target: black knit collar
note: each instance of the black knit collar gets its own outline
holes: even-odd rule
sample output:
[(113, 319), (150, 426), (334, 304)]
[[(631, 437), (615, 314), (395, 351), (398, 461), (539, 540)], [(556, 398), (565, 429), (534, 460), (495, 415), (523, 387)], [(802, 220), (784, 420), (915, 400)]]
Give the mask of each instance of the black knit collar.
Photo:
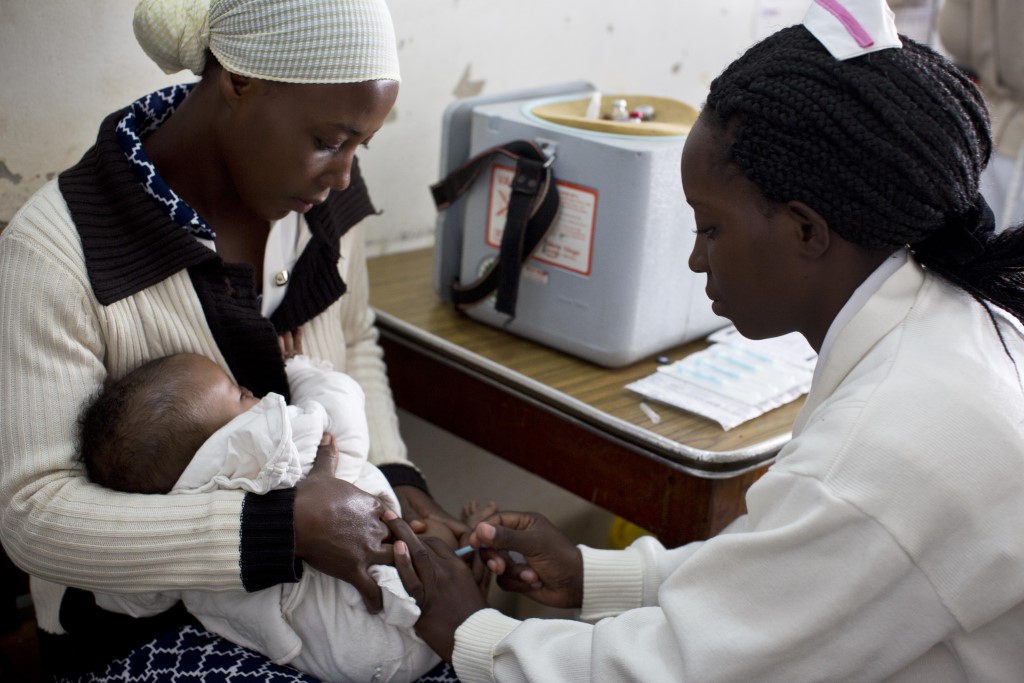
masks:
[[(126, 159), (115, 133), (116, 126), (125, 113), (121, 110), (108, 116), (101, 126), (96, 143), (76, 165), (59, 176), (59, 185), (81, 237), (89, 280), (100, 303), (109, 305), (162, 281), (181, 270), (209, 260), (220, 261), (220, 257), (171, 220), (162, 207), (144, 192)], [(280, 330), (290, 330), (312, 318), (343, 294), (346, 288), (337, 271), (340, 237), (366, 216), (375, 212), (357, 164), (353, 165), (350, 187), (345, 191), (331, 193), (328, 201), (308, 212), (306, 218), (313, 237), (296, 264), (286, 296), (272, 318)]]
[(162, 281), (180, 270), (208, 260), (216, 259), (217, 255), (172, 221), (163, 208), (146, 194), (128, 163), (115, 133), (115, 127), (124, 114), (123, 110), (107, 116), (102, 124), (96, 143), (75, 166), (60, 174), (58, 182), (82, 241), (87, 273), (95, 294), (101, 304), (109, 305)]
[(186, 268), (214, 339), (237, 381), (260, 397), (271, 391), (290, 397), (283, 359), (277, 344), (277, 334), (295, 329), (318, 315), (347, 291), (338, 271), (339, 238), (374, 210), (357, 165), (353, 165), (350, 188), (331, 194), (326, 202), (305, 214), (312, 236), (295, 265), (285, 296), (270, 320), (262, 316), (251, 265), (227, 263), (180, 226), (143, 189), (129, 164), (113, 130), (124, 112), (117, 112), (104, 120), (96, 143), (78, 164), (59, 176), (59, 185), (81, 238), (88, 277), (98, 301), (106, 306), (133, 295)]

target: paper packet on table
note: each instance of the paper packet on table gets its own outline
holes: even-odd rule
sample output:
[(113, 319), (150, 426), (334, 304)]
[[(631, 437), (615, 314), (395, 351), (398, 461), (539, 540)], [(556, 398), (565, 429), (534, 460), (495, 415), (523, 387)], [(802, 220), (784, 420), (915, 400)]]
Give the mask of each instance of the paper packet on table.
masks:
[(795, 333), (767, 340), (750, 340), (745, 338), (732, 325), (708, 336), (709, 347), (670, 364), (659, 367), (657, 372), (629, 384), (625, 387), (651, 400), (677, 407), (713, 420), (727, 430), (797, 398), (809, 390), (817, 358), (816, 354), (803, 337)]

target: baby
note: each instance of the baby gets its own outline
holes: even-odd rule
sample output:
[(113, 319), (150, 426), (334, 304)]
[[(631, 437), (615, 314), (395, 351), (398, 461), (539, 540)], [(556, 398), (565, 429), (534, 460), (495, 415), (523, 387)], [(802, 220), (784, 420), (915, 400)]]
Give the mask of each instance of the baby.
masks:
[[(215, 489), (238, 488), (257, 493), (293, 486), (311, 470), (320, 443), (332, 440), (339, 450), (336, 475), (381, 500), (388, 507), (400, 513), (399, 501), (379, 469), (367, 461), (369, 443), (363, 392), (354, 379), (302, 354), (298, 333), (295, 346), (285, 348), (292, 405), (274, 392), (260, 399), (236, 384), (213, 360), (187, 352), (152, 360), (111, 386), (86, 408), (81, 420), (82, 460), (92, 481), (125, 492), (187, 494)], [(97, 603), (106, 609), (139, 616), (161, 613), (180, 599), (208, 630), (326, 681), (413, 681), (437, 663), (439, 658), (412, 631), (420, 612), (391, 566), (375, 565), (370, 570), (384, 597), (384, 610), (376, 615), (368, 613), (355, 587), (305, 566), (301, 581), (250, 593), (242, 591), (185, 591), (144, 595), (97, 594)], [(428, 522), (425, 534), (439, 537), (454, 549), (461, 544), (447, 526)], [(495, 510), (493, 503), (478, 511), (472, 503), (463, 512), (470, 527)]]

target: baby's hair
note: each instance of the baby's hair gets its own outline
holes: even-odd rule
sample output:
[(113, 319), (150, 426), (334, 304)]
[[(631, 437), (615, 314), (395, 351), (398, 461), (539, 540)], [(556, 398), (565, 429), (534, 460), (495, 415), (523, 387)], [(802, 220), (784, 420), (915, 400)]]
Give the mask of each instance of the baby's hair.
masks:
[[(178, 463), (185, 461), (198, 449), (207, 435), (199, 434), (195, 426), (195, 409), (187, 404), (186, 378), (174, 371), (174, 355), (147, 362), (118, 381), (107, 386), (86, 405), (79, 420), (80, 456), (89, 478), (102, 486), (130, 493), (165, 493), (171, 490), (179, 475)], [(172, 454), (187, 454), (185, 458), (168, 457)]]
[(891, 252), (908, 244), (921, 264), (941, 275), (980, 301), (996, 303), (1024, 322), (1024, 228), (994, 234), (992, 216), (979, 191), (979, 177), (991, 155), (992, 143), (987, 110), (980, 91), (961, 70), (929, 48), (901, 35), (903, 49), (885, 49), (847, 60), (837, 60), (802, 26), (793, 26), (770, 36), (747, 51), (714, 80), (701, 117), (723, 141), (723, 161), (737, 166), (772, 204), (798, 200), (816, 210), (842, 238), (866, 248)]

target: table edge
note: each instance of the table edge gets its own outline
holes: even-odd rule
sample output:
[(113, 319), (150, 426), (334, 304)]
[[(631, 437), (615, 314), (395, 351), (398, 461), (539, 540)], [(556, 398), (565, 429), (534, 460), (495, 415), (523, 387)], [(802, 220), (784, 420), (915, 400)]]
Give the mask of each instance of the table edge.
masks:
[(660, 435), (592, 407), (588, 404), (426, 331), (374, 307), (378, 329), (400, 343), (404, 342), (440, 360), (502, 387), (538, 404), (548, 410), (575, 420), (642, 451), (667, 460), (689, 473), (704, 478), (729, 478), (754, 470), (770, 462), (792, 436), (790, 432), (755, 443), (740, 449), (717, 451), (695, 448)]

